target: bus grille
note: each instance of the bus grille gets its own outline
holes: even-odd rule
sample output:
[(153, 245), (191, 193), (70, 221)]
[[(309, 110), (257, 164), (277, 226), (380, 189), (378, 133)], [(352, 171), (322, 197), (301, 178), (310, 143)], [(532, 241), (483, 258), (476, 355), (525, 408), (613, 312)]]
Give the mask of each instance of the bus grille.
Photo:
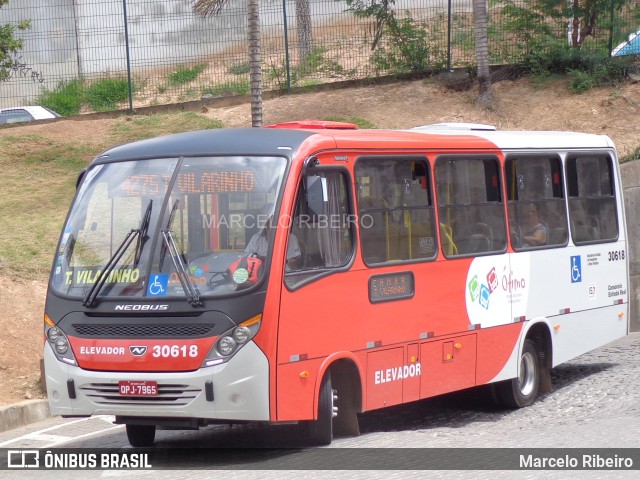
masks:
[(84, 337), (145, 337), (149, 338), (156, 337), (170, 337), (174, 338), (181, 337), (199, 337), (210, 336), (215, 326), (214, 324), (133, 324), (129, 323), (125, 324), (83, 324), (72, 324), (77, 335)]
[(188, 405), (202, 390), (194, 386), (179, 384), (158, 384), (158, 395), (151, 397), (133, 397), (121, 396), (119, 393), (119, 388), (117, 383), (89, 383), (78, 388), (85, 393), (84, 394), (96, 404), (105, 405), (138, 405), (161, 406), (181, 406)]

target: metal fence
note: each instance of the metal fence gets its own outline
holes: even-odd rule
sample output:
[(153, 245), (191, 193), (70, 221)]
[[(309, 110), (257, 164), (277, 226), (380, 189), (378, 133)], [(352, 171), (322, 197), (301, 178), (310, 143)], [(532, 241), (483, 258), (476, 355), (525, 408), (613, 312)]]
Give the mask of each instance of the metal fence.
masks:
[[(9, 80), (0, 84), (0, 107), (38, 103), (43, 92), (54, 91), (69, 82), (95, 83), (102, 78), (131, 80), (133, 107), (172, 103), (198, 99), (205, 95), (219, 96), (249, 93), (249, 70), (246, 35), (247, 11), (245, 0), (229, 0), (219, 15), (203, 18), (192, 13), (193, 0), (14, 0), (0, 10), (0, 25), (29, 19), (32, 28), (17, 35), (24, 40), (24, 47), (14, 60)], [(371, 18), (356, 17), (343, 0), (260, 0), (263, 90), (271, 90), (345, 80), (383, 76), (408, 70), (447, 69), (473, 64), (475, 60), (475, 42), (471, 0), (396, 0), (395, 5), (396, 18), (409, 45), (409, 52), (404, 51), (387, 35), (372, 49), (374, 31)], [(527, 0), (509, 0), (489, 5), (490, 49), (492, 63), (516, 62), (531, 47), (528, 24), (512, 24), (504, 5), (527, 6)], [(600, 16), (595, 34), (585, 42), (583, 49), (608, 51), (640, 25), (639, 0), (627, 0), (623, 9), (619, 7), (621, 0), (611, 0), (610, 14)], [(569, 38), (571, 22), (543, 18), (529, 21), (546, 22), (556, 39)], [(304, 30), (304, 7), (308, 7), (311, 29)], [(126, 99), (117, 105), (125, 109), (130, 102)]]

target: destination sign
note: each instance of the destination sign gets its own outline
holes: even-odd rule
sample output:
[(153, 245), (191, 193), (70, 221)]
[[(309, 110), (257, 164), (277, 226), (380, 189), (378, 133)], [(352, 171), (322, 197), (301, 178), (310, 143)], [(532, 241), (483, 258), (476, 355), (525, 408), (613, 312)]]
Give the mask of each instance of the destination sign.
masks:
[(375, 303), (410, 298), (414, 297), (415, 291), (414, 277), (412, 272), (401, 272), (388, 274), (376, 275), (369, 278), (369, 299), (371, 303)]
[[(176, 178), (175, 191), (182, 194), (196, 194), (242, 192), (252, 192), (255, 188), (255, 173), (250, 170), (240, 170), (236, 171), (212, 171), (179, 173)], [(172, 176), (171, 174), (141, 174), (126, 177), (119, 185), (120, 194), (132, 197), (165, 194)]]

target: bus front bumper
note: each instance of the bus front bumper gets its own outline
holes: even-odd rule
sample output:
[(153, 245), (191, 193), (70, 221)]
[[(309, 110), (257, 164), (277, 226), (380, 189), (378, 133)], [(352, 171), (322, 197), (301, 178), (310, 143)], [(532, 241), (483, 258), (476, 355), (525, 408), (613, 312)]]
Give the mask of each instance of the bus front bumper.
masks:
[[(46, 341), (44, 353), (47, 392), (51, 414), (66, 416), (110, 415), (133, 417), (194, 418), (245, 421), (269, 421), (269, 371), (267, 358), (253, 341), (244, 346), (227, 363), (190, 372), (112, 372), (90, 371), (58, 361), (50, 346)], [(120, 381), (157, 381), (159, 394), (152, 397), (126, 397), (119, 394), (118, 385)], [(208, 400), (206, 391), (208, 382), (210, 382)]]

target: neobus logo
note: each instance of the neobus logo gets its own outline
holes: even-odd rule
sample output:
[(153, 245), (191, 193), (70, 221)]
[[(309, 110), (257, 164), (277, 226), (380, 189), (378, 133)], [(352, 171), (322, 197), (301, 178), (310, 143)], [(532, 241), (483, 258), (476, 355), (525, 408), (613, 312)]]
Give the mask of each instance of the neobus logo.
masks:
[(167, 304), (121, 304), (115, 306), (114, 310), (117, 311), (164, 311), (169, 310), (170, 306)]

